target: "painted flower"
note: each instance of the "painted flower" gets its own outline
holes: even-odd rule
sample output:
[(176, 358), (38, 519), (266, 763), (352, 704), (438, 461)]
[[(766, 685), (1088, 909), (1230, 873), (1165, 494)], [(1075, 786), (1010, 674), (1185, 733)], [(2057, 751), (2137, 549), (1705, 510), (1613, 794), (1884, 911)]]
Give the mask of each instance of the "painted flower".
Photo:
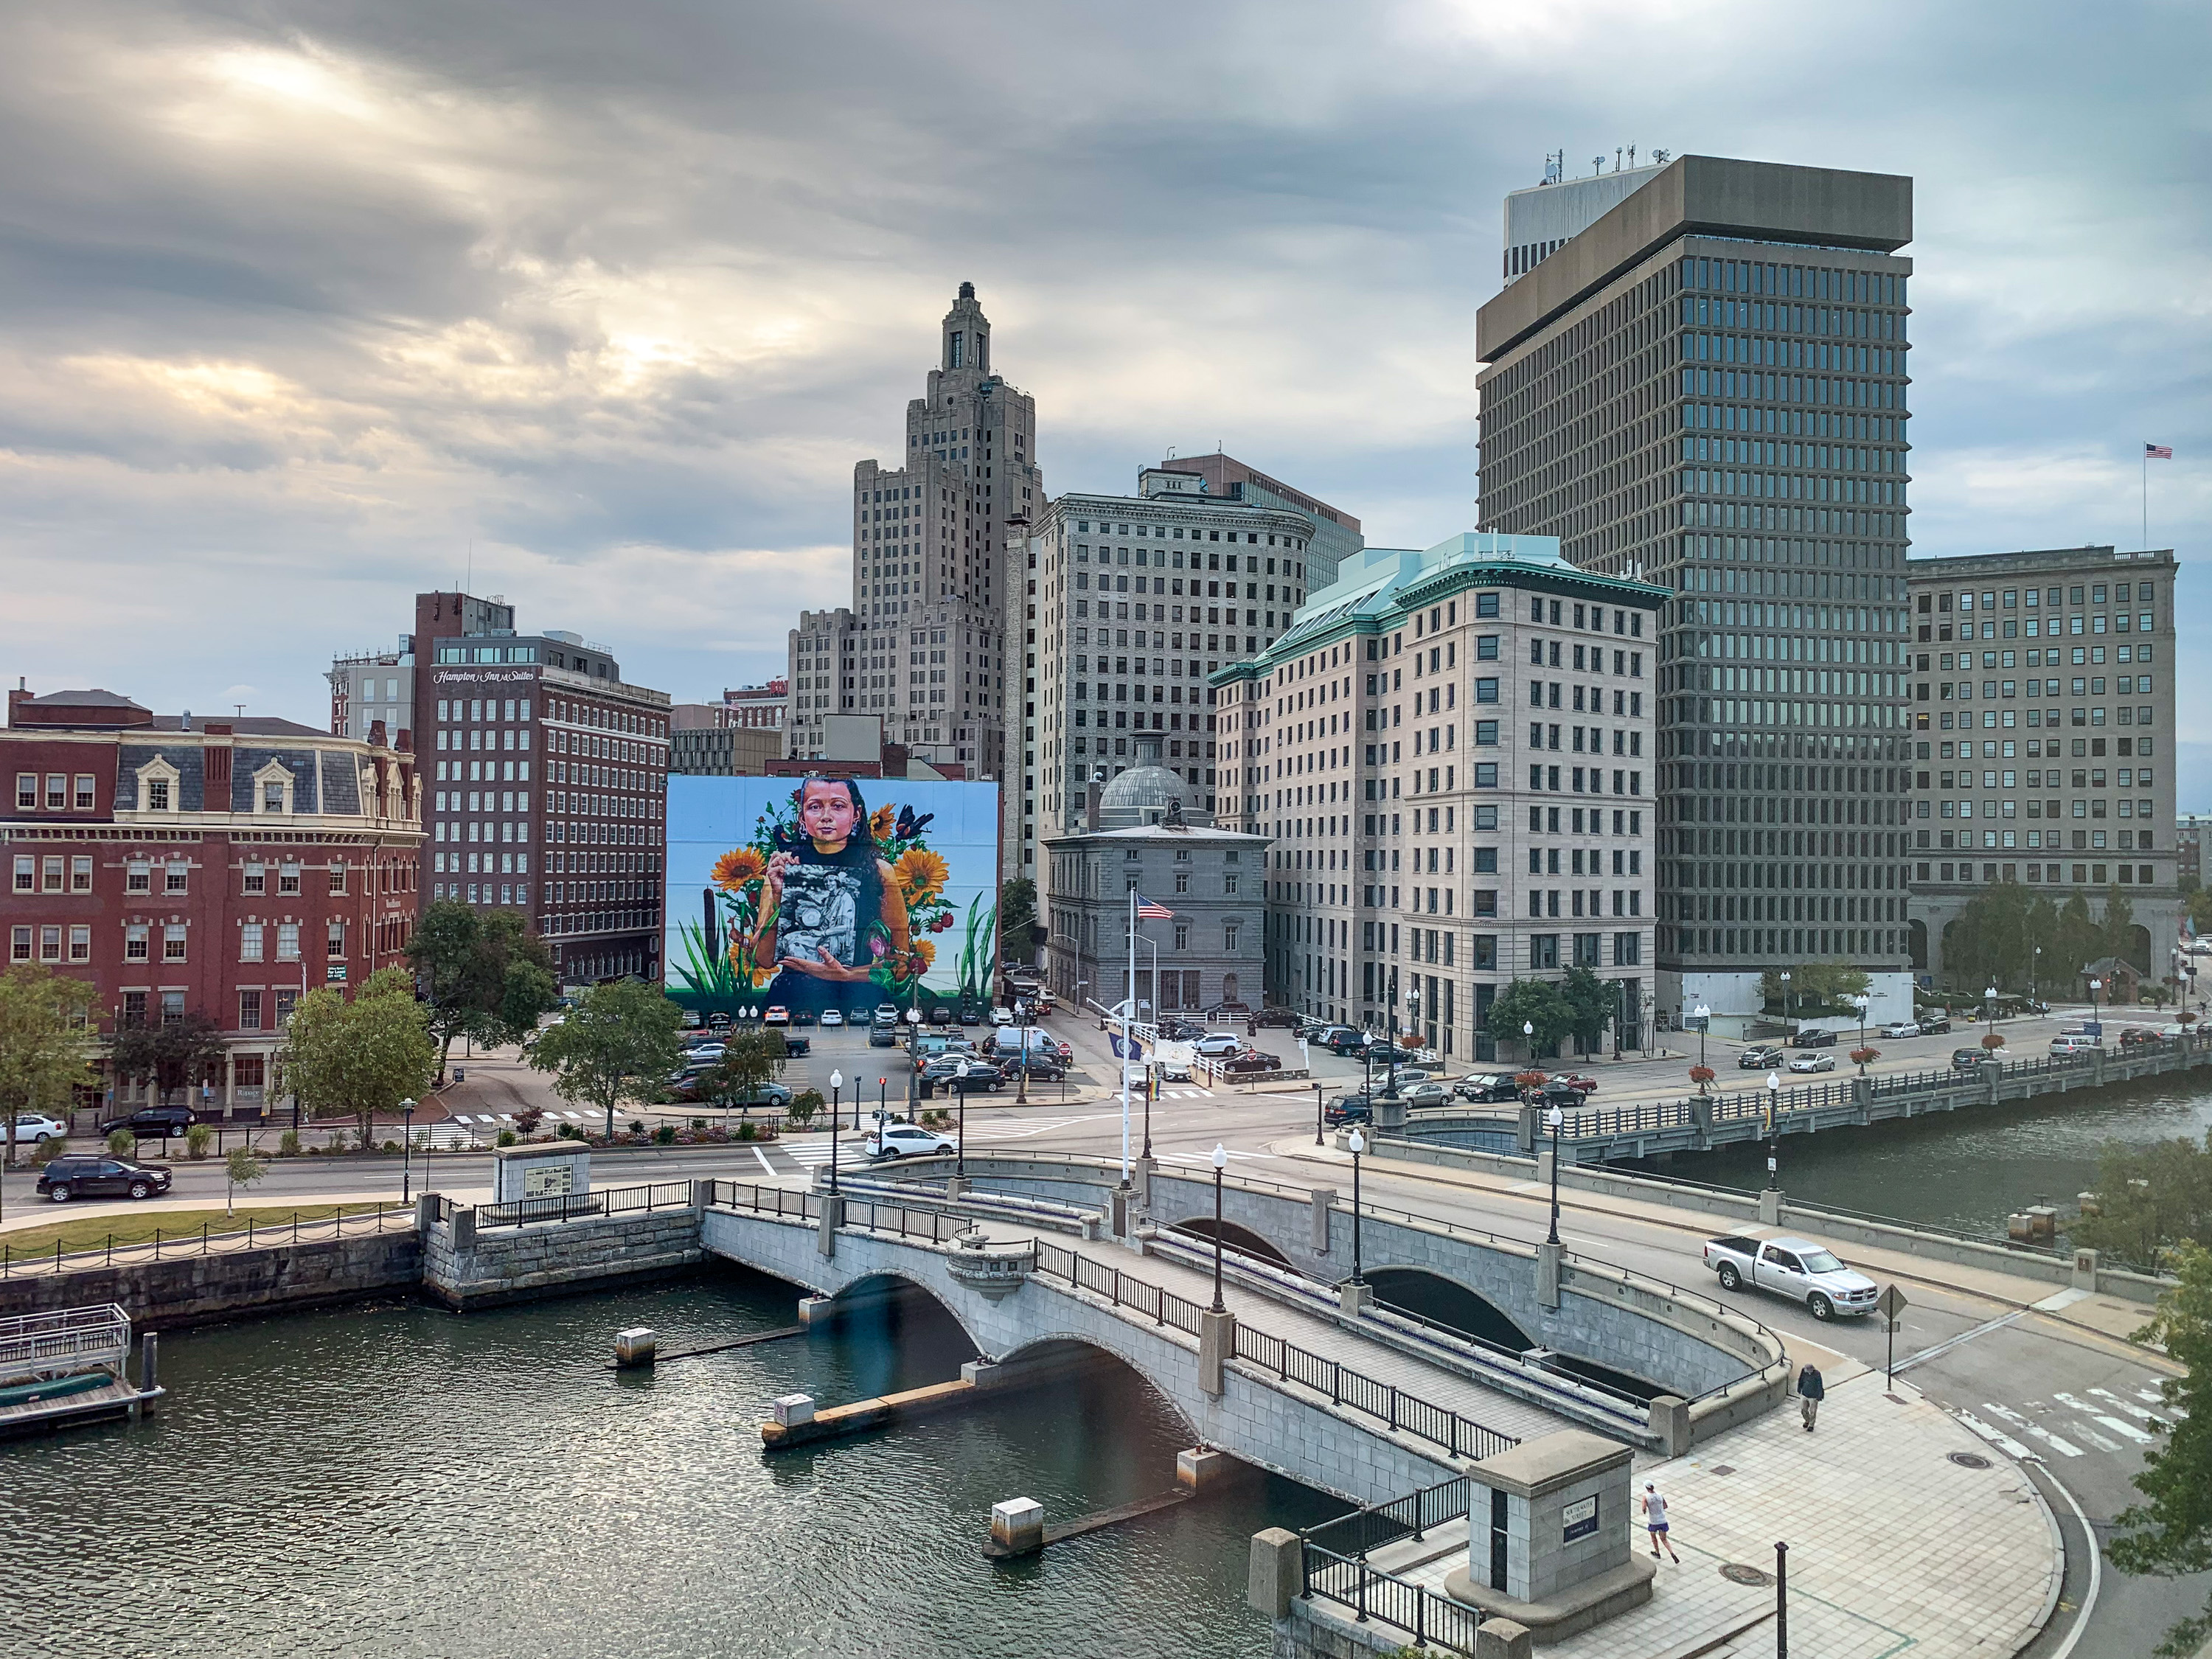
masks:
[(933, 963), (935, 956), (935, 945), (926, 940), (915, 940), (912, 946), (912, 957), (915, 963), (914, 972), (918, 975), (927, 971)]
[(949, 867), (940, 854), (916, 847), (902, 854), (893, 868), (893, 875), (909, 906), (939, 894), (949, 878)]
[(930, 923), (928, 931), (932, 933), (941, 933), (953, 927), (955, 919), (952, 914), (948, 910), (940, 914)]
[(711, 874), (715, 885), (726, 893), (736, 894), (764, 876), (767, 860), (759, 851), (751, 848), (739, 848), (725, 853), (715, 862)]
[(896, 808), (889, 804), (878, 808), (871, 817), (868, 828), (872, 837), (879, 845), (886, 843), (891, 836), (896, 819)]

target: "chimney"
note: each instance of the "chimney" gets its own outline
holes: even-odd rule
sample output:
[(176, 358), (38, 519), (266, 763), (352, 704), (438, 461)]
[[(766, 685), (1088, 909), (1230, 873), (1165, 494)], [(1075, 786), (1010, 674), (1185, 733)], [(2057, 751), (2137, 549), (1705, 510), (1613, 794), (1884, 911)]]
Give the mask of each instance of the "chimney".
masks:
[(1095, 774), (1086, 785), (1085, 805), (1085, 826), (1087, 830), (1096, 833), (1100, 828), (1101, 803), (1103, 784), (1103, 775)]
[(371, 722), (367, 741), (372, 748), (382, 749), (386, 746), (385, 721), (380, 719)]
[(398, 728), (394, 741), (394, 746), (397, 751), (402, 754), (411, 754), (411, 731), (408, 728)]
[(185, 709), (181, 712), (179, 732), (188, 732), (192, 730), (191, 710)]

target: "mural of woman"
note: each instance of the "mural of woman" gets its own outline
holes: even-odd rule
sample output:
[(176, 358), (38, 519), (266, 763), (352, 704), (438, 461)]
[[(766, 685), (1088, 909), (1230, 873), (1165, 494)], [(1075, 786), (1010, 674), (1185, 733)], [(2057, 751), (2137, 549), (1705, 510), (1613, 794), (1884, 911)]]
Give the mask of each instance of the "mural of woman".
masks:
[(796, 792), (799, 833), (778, 836), (766, 866), (763, 896), (749, 951), (757, 969), (775, 974), (762, 1001), (817, 1012), (833, 1006), (851, 1015), (870, 1012), (880, 998), (869, 976), (877, 957), (890, 953), (902, 960), (911, 950), (907, 905), (873, 838), (864, 800), (854, 780), (809, 775)]

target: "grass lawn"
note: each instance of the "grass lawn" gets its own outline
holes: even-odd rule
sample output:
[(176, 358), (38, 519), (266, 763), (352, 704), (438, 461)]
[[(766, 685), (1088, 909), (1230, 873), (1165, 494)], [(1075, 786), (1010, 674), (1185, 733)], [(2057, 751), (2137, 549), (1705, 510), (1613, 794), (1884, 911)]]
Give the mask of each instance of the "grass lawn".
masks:
[(112, 1241), (115, 1246), (152, 1242), (158, 1232), (163, 1240), (198, 1239), (204, 1221), (210, 1235), (246, 1231), (250, 1218), (256, 1231), (289, 1229), (295, 1216), (301, 1224), (325, 1220), (342, 1211), (349, 1216), (372, 1212), (389, 1206), (366, 1202), (276, 1206), (240, 1205), (233, 1214), (219, 1209), (171, 1210), (93, 1217), (0, 1234), (0, 1247), (14, 1258), (53, 1254), (58, 1242), (64, 1253), (101, 1249)]

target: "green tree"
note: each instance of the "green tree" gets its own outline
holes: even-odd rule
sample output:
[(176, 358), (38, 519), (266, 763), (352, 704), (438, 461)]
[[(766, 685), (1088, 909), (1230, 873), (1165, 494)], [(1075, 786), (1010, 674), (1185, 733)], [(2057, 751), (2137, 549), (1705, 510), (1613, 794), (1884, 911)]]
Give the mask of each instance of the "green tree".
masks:
[(1548, 1052), (1576, 1028), (1577, 1011), (1559, 986), (1547, 981), (1514, 980), (1497, 996), (1486, 1023), (1486, 1029), (1494, 1038), (1517, 1042), (1532, 1040), (1523, 1036), (1523, 1025), (1534, 1025), (1533, 1046), (1536, 1053)]
[(410, 974), (395, 967), (377, 972), (348, 1000), (337, 990), (326, 988), (312, 991), (297, 1004), (289, 1029), (288, 1047), (279, 1059), (289, 1087), (319, 1114), (355, 1115), (364, 1146), (372, 1142), (375, 1115), (396, 1112), (401, 1100), (422, 1096), (433, 1077), (438, 1051), (428, 1034), (426, 1011), (415, 997)]
[(2187, 909), (2196, 932), (2202, 936), (2212, 932), (2212, 889), (2199, 885), (2187, 894)]
[(2100, 923), (2098, 954), (2131, 963), (2139, 969), (2148, 972), (2150, 966), (2146, 951), (2137, 941), (2132, 904), (2128, 896), (2116, 885), (2108, 888)]
[(631, 980), (591, 987), (581, 994), (564, 1018), (540, 1033), (527, 1050), (532, 1066), (552, 1074), (554, 1087), (563, 1099), (604, 1111), (608, 1137), (612, 1138), (615, 1108), (623, 1100), (644, 1103), (656, 1098), (664, 1079), (682, 1064), (681, 1010), (656, 987)]
[(1027, 963), (1032, 960), (1036, 919), (1036, 896), (1034, 881), (1026, 877), (1016, 877), (1003, 883), (999, 897), (999, 923), (1004, 955), (1006, 960)]
[(1767, 969), (1761, 975), (1760, 989), (1763, 1000), (1786, 1016), (1847, 1011), (1850, 1009), (1850, 997), (1865, 993), (1871, 982), (1869, 976), (1846, 963), (1813, 961), (1790, 966), (1786, 1002), (1779, 968)]
[(2202, 1146), (2186, 1139), (2171, 1139), (2138, 1148), (2107, 1146), (2100, 1160), (2096, 1214), (2080, 1217), (2069, 1230), (2072, 1243), (2145, 1267), (2156, 1267), (2163, 1254), (2186, 1243), (2212, 1246), (2212, 1130)]
[(267, 1174), (267, 1166), (249, 1147), (241, 1146), (230, 1150), (226, 1158), (226, 1212), (234, 1212), (234, 1191), (240, 1186), (250, 1188)]
[[(2157, 1344), (2187, 1369), (2184, 1376), (2164, 1381), (2161, 1392), (2175, 1419), (2163, 1430), (2165, 1444), (2145, 1454), (2145, 1466), (2132, 1482), (2148, 1501), (2131, 1506), (2118, 1516), (2109, 1553), (2114, 1564), (2128, 1573), (2172, 1577), (2212, 1570), (2212, 1249), (2191, 1244), (2180, 1255), (2179, 1284), (2161, 1297), (2153, 1320), (2133, 1340)], [(2194, 1653), (2212, 1632), (2212, 1601), (2201, 1613), (2171, 1627), (2155, 1652), (2172, 1659)]]
[(113, 1036), (111, 1060), (116, 1079), (137, 1078), (152, 1080), (165, 1101), (173, 1091), (187, 1087), (223, 1060), (228, 1049), (218, 1022), (197, 1009), (178, 1018), (118, 1024)]
[(757, 1097), (763, 1085), (781, 1076), (787, 1063), (787, 1045), (781, 1030), (769, 1027), (731, 1037), (726, 1042), (722, 1060), (707, 1073), (704, 1082), (710, 1097), (726, 1105), (732, 1098), (751, 1101)]
[(1578, 965), (1570, 969), (1558, 988), (1572, 1011), (1572, 1031), (1583, 1053), (1591, 1053), (1599, 1046), (1605, 1027), (1614, 1013), (1616, 997), (1615, 982), (1601, 981), (1586, 967)]
[(71, 1089), (94, 1081), (88, 1062), (91, 1047), (83, 1023), (94, 1000), (90, 986), (27, 963), (12, 969), (0, 979), (0, 1122), (8, 1125), (5, 1161), (12, 1168), (17, 1152), (12, 1125), (19, 1114), (50, 1108), (66, 1121)]
[(550, 947), (529, 932), (526, 916), (512, 910), (482, 911), (459, 902), (438, 901), (428, 904), (404, 952), (415, 969), (428, 1012), (428, 1030), (437, 1042), (437, 1073), (443, 1077), (452, 1042), (464, 1035), (489, 1045), (520, 1042), (535, 1030), (538, 1018), (558, 1002)]
[[(2082, 970), (2088, 963), (2105, 953), (2100, 950), (2100, 930), (2092, 920), (2085, 896), (2077, 891), (2070, 896), (2058, 915), (2055, 941), (2049, 954), (2057, 957), (2055, 970), (2049, 971), (2045, 982), (2055, 988), (2063, 986), (2075, 996), (2086, 996)], [(2047, 955), (2045, 967), (2053, 968)]]

